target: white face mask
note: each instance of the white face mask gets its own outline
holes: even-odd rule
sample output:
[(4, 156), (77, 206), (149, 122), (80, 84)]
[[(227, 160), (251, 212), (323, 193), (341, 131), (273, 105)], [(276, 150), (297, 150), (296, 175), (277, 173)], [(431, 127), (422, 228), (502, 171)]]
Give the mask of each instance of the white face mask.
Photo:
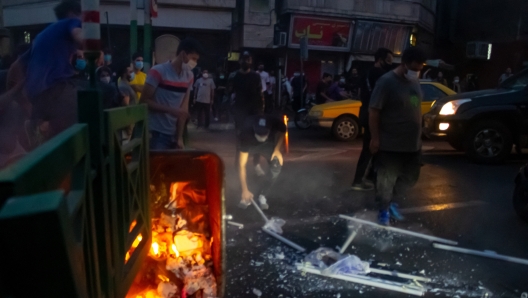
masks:
[(268, 135), (264, 136), (261, 136), (257, 134), (255, 134), (255, 139), (256, 137), (257, 141), (262, 143), (267, 141), (268, 137)]
[(209, 78), (209, 77), (208, 73), (206, 73), (202, 75), (204, 79), (205, 77), (205, 79)]
[(103, 77), (99, 79), (101, 80), (100, 81), (104, 83), (109, 84), (111, 79), (110, 77)]
[(405, 78), (410, 81), (415, 81), (419, 80), (419, 78), (420, 72), (414, 71), (408, 69), (406, 75), (405, 73)]
[(189, 60), (186, 64), (189, 68), (190, 70), (194, 69), (197, 65), (197, 61), (193, 60)]
[(454, 83), (459, 83), (459, 81), (460, 80), (456, 79), (455, 78)]

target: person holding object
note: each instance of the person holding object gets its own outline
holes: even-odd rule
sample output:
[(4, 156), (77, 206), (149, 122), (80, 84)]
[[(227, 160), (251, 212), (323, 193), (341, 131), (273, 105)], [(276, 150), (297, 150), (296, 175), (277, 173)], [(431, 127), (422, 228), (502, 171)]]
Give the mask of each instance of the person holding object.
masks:
[(194, 39), (188, 38), (182, 40), (177, 50), (177, 55), (175, 59), (155, 66), (149, 71), (140, 101), (148, 105), (149, 113), (149, 128), (151, 136), (150, 143), (150, 148), (154, 150), (181, 149), (184, 147), (183, 138), (183, 134), (186, 122), (189, 117), (188, 109), (189, 103), (190, 91), (193, 85), (194, 79), (192, 71), (196, 66), (201, 53), (203, 53), (201, 45)]
[[(246, 167), (250, 155), (253, 156), (253, 160), (255, 171), (258, 181), (258, 188), (256, 193), (261, 209), (269, 209), (266, 197), (277, 179), (281, 171), (283, 163), (283, 157), (281, 152), (281, 148), (285, 137), (286, 130), (286, 126), (279, 118), (269, 115), (253, 116), (246, 119), (239, 136), (240, 150), (238, 155), (239, 165), (239, 176), (242, 189), (240, 207), (246, 209), (251, 203), (254, 197), (254, 193), (249, 190), (247, 180), (247, 171)], [(261, 158), (265, 159), (268, 171), (264, 170), (261, 164)]]
[(419, 74), (426, 59), (425, 53), (421, 49), (412, 47), (404, 51), (401, 65), (394, 70), (382, 76), (377, 83), (370, 100), (370, 117), (369, 121), (371, 134), (370, 150), (374, 157), (374, 166), (377, 172), (376, 193), (376, 199), (379, 204), (378, 222), (383, 225), (389, 225), (391, 217), (398, 220), (403, 219), (394, 201), (405, 198), (406, 193), (417, 181), (419, 177), (421, 164), (421, 130), (422, 118), (421, 111), (422, 93), (419, 80)]
[(208, 129), (210, 122), (210, 115), (214, 99), (216, 86), (212, 78), (209, 77), (208, 70), (204, 69), (202, 72), (202, 77), (198, 79), (194, 85), (195, 90), (194, 103), (196, 107), (197, 111), (197, 116), (198, 120), (197, 127), (201, 127), (202, 126), (206, 129)]

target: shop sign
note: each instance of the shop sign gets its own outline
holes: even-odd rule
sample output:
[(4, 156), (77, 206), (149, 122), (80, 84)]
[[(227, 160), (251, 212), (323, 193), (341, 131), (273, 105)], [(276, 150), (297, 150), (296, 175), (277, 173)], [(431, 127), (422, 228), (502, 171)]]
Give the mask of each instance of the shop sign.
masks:
[(350, 49), (352, 33), (352, 23), (349, 21), (345, 21), (322, 18), (318, 18), (302, 16), (293, 16), (291, 21), (290, 32), (289, 47), (294, 48), (299, 48), (303, 37), (307, 37), (309, 49), (339, 51), (349, 51)]

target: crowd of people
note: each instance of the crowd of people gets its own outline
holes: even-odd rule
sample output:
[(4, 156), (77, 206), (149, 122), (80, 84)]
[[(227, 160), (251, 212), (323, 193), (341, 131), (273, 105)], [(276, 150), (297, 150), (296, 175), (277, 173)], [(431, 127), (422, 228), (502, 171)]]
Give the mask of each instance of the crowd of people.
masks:
[[(218, 122), (227, 112), (234, 117), (237, 138), (236, 159), (241, 189), (240, 207), (245, 208), (257, 198), (261, 208), (268, 208), (267, 195), (280, 174), (284, 160), (281, 151), (287, 127), (280, 118), (273, 114), (277, 107), (277, 81), (272, 70), (268, 73), (260, 62), (254, 71), (253, 56), (248, 52), (242, 52), (239, 62), (240, 68), (228, 75), (221, 67), (214, 74), (203, 68), (197, 76), (195, 69), (204, 50), (198, 41), (187, 37), (180, 42), (174, 60), (154, 65), (146, 74), (142, 54), (136, 53), (122, 65), (115, 65), (110, 48), (101, 52), (96, 60), (96, 87), (101, 91), (103, 107), (108, 108), (145, 104), (148, 108), (149, 146), (151, 150), (183, 149), (186, 127), (191, 119), (190, 106), (194, 106), (197, 127), (209, 128), (212, 116)], [(379, 203), (379, 222), (388, 225), (391, 218), (401, 219), (396, 203), (417, 180), (420, 172), (421, 132), (421, 102), (420, 73), (426, 60), (423, 52), (418, 47), (404, 50), (399, 67), (393, 68), (394, 53), (382, 47), (375, 53), (375, 64), (362, 77), (355, 67), (346, 75), (323, 74), (317, 86), (315, 97), (317, 104), (352, 98), (361, 99), (360, 123), (364, 130), (363, 145), (352, 184), (352, 190), (362, 191), (376, 189), (376, 197)], [(32, 44), (18, 50), (17, 57), (5, 76), (6, 90), (0, 97), (0, 167), (19, 155), (35, 148), (77, 122), (77, 92), (91, 87), (87, 61), (82, 50), (81, 11), (80, 2), (73, 0), (63, 0), (54, 8), (57, 20), (38, 35)], [(304, 74), (296, 72), (291, 80), (283, 79), (283, 90), (291, 95), (293, 110), (301, 109), (308, 90), (308, 83)], [(249, 190), (247, 167), (250, 159), (256, 175), (260, 180), (257, 188)], [(133, 126), (122, 130), (122, 142), (131, 138)], [(452, 87), (456, 92), (462, 92), (460, 78), (455, 76)], [(440, 71), (433, 80), (448, 86), (444, 74)], [(499, 78), (501, 82), (511, 77), (511, 68)]]

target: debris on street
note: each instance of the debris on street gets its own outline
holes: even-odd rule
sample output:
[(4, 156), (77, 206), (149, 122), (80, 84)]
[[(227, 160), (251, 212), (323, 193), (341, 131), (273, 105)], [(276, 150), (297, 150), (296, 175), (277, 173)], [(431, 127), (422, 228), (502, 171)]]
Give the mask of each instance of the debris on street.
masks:
[(406, 230), (388, 226), (384, 226), (365, 220), (345, 215), (339, 215), (340, 218), (372, 226), (390, 231), (408, 235), (425, 239), (438, 242), (454, 245), (458, 245), (458, 242), (450, 240), (432, 236), (419, 233)]

